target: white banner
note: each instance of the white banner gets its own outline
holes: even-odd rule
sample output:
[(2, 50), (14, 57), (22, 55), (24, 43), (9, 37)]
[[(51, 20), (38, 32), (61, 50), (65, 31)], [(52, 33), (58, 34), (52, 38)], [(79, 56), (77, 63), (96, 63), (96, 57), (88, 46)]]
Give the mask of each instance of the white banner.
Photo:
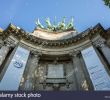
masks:
[(15, 53), (15, 54), (12, 59), (7, 69), (3, 78), (0, 83), (0, 90), (18, 90), (21, 79), (26, 65), (28, 59), (29, 53), (29, 51), (21, 47), (18, 47)]
[(105, 69), (104, 65), (103, 65), (95, 51), (93, 47), (92, 46), (88, 48), (83, 50), (82, 52), (81, 50), (82, 55), (86, 65), (88, 71), (93, 84), (95, 90), (110, 90), (110, 77)]

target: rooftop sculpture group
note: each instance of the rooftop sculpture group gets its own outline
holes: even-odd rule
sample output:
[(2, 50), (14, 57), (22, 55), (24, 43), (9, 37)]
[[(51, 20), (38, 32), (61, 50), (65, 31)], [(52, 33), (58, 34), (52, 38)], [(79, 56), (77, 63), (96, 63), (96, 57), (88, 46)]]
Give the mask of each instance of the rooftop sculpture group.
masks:
[(38, 18), (36, 22), (37, 28), (46, 29), (49, 31), (62, 31), (71, 30), (75, 30), (73, 24), (73, 16), (71, 19), (69, 23), (67, 24), (65, 24), (65, 17), (63, 17), (62, 21), (57, 24), (56, 23), (52, 24), (51, 23), (49, 18), (48, 17), (45, 21), (46, 23), (46, 27), (44, 27), (40, 22)]

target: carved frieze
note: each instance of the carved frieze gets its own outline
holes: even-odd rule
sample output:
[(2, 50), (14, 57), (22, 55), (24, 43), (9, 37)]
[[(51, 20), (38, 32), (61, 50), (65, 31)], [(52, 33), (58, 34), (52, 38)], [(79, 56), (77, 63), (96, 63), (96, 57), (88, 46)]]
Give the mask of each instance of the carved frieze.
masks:
[(42, 54), (43, 53), (33, 50), (31, 50), (31, 54), (37, 58), (39, 58)]
[(105, 40), (102, 38), (97, 39), (94, 43), (93, 41), (93, 45), (97, 46), (95, 47), (100, 47), (100, 48), (104, 46), (105, 44)]
[(18, 42), (11, 39), (12, 38), (8, 38), (4, 41), (4, 45), (5, 45), (11, 48), (14, 48)]
[(74, 50), (70, 52), (69, 51), (69, 55), (70, 57), (74, 57), (79, 56), (77, 55), (81, 52), (78, 50)]

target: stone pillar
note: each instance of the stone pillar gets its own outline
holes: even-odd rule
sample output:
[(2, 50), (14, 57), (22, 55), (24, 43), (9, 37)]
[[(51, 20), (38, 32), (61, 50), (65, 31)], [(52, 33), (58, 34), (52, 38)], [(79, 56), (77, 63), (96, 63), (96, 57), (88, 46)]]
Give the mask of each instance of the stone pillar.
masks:
[(74, 70), (74, 72), (76, 79), (77, 90), (88, 90), (88, 86), (86, 81), (82, 67), (83, 67), (80, 61), (79, 55), (77, 53), (73, 53), (75, 54), (72, 54), (72, 58)]
[(7, 55), (10, 49), (10, 46), (8, 45), (4, 46), (2, 46), (0, 50), (0, 66), (1, 66)]
[(9, 54), (10, 49), (15, 47), (17, 43), (13, 41), (13, 42), (8, 39), (4, 40), (5, 41), (1, 44), (3, 45), (0, 50), (0, 66), (1, 66), (7, 56), (8, 52)]
[(110, 66), (110, 49), (107, 45), (106, 43), (105, 45), (105, 40), (101, 38), (102, 39), (98, 39), (96, 42), (92, 43), (101, 50), (104, 56), (108, 62)]
[(24, 89), (27, 90), (34, 90), (35, 74), (35, 71), (38, 65), (39, 60), (40, 56), (39, 58), (40, 54), (41, 53), (34, 52), (32, 51), (31, 53), (33, 57), (33, 59), (30, 67), (29, 68), (26, 81), (25, 82)]

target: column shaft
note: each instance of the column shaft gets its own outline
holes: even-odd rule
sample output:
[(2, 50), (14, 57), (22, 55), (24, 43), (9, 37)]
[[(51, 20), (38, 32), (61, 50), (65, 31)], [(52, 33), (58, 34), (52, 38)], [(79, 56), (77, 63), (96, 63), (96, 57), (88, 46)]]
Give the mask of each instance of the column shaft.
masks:
[(110, 48), (106, 45), (105, 45), (101, 47), (101, 50), (103, 54), (110, 65)]
[(96, 40), (93, 44), (100, 49), (104, 56), (110, 65), (110, 49), (106, 42), (103, 38), (100, 38)]
[(34, 54), (33, 57), (31, 64), (31, 66), (29, 68), (26, 81), (25, 82), (24, 89), (27, 90), (34, 90), (35, 76), (35, 71), (38, 65), (39, 59), (39, 55), (38, 54)]
[(73, 57), (73, 64), (75, 72), (76, 79), (77, 83), (77, 86), (78, 90), (88, 90), (87, 82), (86, 81), (83, 70), (81, 67), (83, 67), (78, 56), (76, 55), (74, 56)]
[(1, 66), (7, 55), (9, 51), (9, 46), (3, 46), (0, 50), (0, 66)]

